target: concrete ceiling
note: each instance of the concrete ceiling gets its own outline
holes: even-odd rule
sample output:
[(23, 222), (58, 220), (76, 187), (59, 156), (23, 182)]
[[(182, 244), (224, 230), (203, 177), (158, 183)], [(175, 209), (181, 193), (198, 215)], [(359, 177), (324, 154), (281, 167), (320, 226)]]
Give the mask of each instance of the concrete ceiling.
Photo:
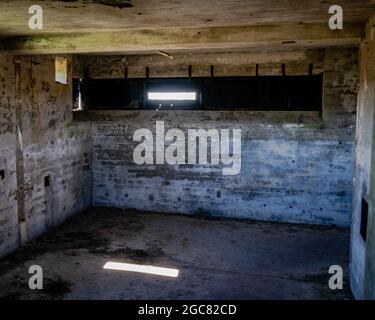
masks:
[[(19, 1), (0, 1), (0, 37), (10, 39), (2, 43), (5, 50), (17, 53), (58, 53), (115, 52), (133, 52), (153, 50), (177, 50), (241, 48), (274, 45), (278, 43), (307, 46), (352, 45), (358, 44), (360, 37), (359, 29), (371, 15), (375, 14), (375, 0), (286, 0), (124, 0), (105, 0)], [(344, 30), (340, 32), (331, 32), (326, 25), (329, 18), (328, 9), (331, 4), (340, 4), (344, 11)], [(28, 26), (28, 8), (34, 4), (41, 5), (44, 11), (44, 30), (31, 30)], [(282, 24), (281, 29), (276, 26)]]
[(274, 23), (302, 23), (326, 23), (329, 17), (328, 10), (329, 6), (333, 4), (343, 5), (345, 22), (350, 23), (364, 21), (371, 13), (375, 13), (375, 0), (337, 0), (333, 1), (323, 0), (75, 0), (53, 1), (1, 1), (0, 2), (0, 32), (4, 35), (22, 35), (36, 33), (41, 31), (30, 30), (27, 23), (29, 18), (28, 9), (31, 5), (37, 4), (42, 6), (44, 10), (44, 32), (53, 33), (80, 32), (115, 31), (132, 28), (147, 28), (192, 26), (197, 27), (206, 26), (232, 26)]

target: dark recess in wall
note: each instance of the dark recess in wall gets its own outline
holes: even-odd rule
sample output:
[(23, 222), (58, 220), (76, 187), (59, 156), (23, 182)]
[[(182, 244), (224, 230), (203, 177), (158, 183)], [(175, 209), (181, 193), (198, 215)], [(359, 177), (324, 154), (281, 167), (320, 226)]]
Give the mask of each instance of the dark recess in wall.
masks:
[(119, 79), (92, 79), (88, 80), (84, 80), (84, 100), (86, 108), (97, 109), (114, 109), (131, 108), (132, 102), (138, 100), (138, 82), (133, 80)]
[(50, 185), (50, 176), (46, 176), (44, 179), (44, 185), (45, 187), (49, 187)]
[[(84, 104), (87, 109), (130, 109), (153, 110), (243, 110), (266, 111), (322, 111), (323, 75), (297, 76), (285, 76), (228, 77), (163, 78), (113, 79), (90, 79), (83, 82), (81, 89), (76, 88), (73, 99), (76, 99), (76, 92), (84, 92)], [(196, 101), (150, 101), (147, 97), (148, 91), (167, 92), (178, 92), (195, 91), (197, 97)]]
[(88, 2), (90, 1), (90, 2), (108, 6), (120, 8), (120, 9), (127, 8), (132, 8), (133, 6), (130, 2), (132, 1), (130, 0), (93, 0), (89, 1), (85, 0)]
[[(123, 8), (131, 8), (134, 6), (131, 4), (131, 0), (83, 0), (83, 4), (87, 4), (94, 3), (109, 6), (118, 8), (122, 9)], [(78, 0), (59, 0), (62, 2), (78, 2)]]
[(367, 232), (368, 214), (368, 208), (369, 210), (368, 202), (363, 198), (362, 197), (361, 208), (361, 214), (360, 233), (363, 241), (366, 241), (367, 236)]

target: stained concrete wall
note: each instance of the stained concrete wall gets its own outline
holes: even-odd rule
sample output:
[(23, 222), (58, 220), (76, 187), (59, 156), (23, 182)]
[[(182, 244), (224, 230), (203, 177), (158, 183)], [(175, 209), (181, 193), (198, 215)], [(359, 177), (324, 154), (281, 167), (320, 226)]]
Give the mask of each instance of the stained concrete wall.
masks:
[(0, 256), (14, 250), (19, 244), (18, 219), (16, 195), (17, 191), (16, 162), (16, 121), (15, 98), (15, 74), (13, 61), (13, 57), (0, 55), (0, 147)]
[[(139, 111), (89, 111), (89, 118), (93, 123), (93, 205), (194, 214), (200, 214), (268, 220), (349, 226), (351, 207), (357, 75), (357, 49), (329, 49), (315, 51), (241, 54), (237, 55), (211, 54), (204, 56), (186, 57), (186, 65), (182, 64), (183, 59), (170, 60), (163, 57), (138, 57), (134, 58), (102, 57), (80, 58), (76, 72), (77, 77), (81, 75), (83, 64), (89, 69), (90, 76), (95, 78), (124, 77), (124, 66), (128, 67), (129, 76), (141, 76), (146, 65), (150, 67), (150, 76), (185, 75), (189, 64), (193, 65), (193, 75), (208, 75), (211, 63), (220, 75), (254, 75), (257, 63), (262, 74), (281, 74), (281, 64), (285, 62), (287, 74), (307, 74), (311, 62), (316, 73), (325, 72), (323, 121), (318, 113), (302, 113), (187, 111), (169, 112)], [(135, 130), (142, 128), (154, 129), (156, 119), (165, 121), (166, 129), (181, 128), (185, 130), (189, 128), (242, 128), (242, 172), (236, 176), (223, 176), (219, 166), (158, 165), (139, 166), (133, 162), (133, 151), (136, 144), (132, 140)]]
[[(25, 186), (25, 209), (28, 238), (32, 239), (64, 221), (67, 217), (88, 207), (91, 203), (91, 174), (90, 170), (91, 156), (90, 129), (87, 123), (72, 123), (73, 112), (72, 107), (72, 81), (67, 85), (55, 83), (54, 56), (41, 56), (22, 58), (21, 73), (21, 90), (24, 109), (22, 121)], [(50, 185), (45, 187), (44, 178), (50, 176)], [(68, 79), (72, 76), (70, 69)]]
[[(0, 60), (2, 88), (0, 118), (1, 162), (5, 175), (0, 192), (0, 256), (10, 252), (19, 245), (19, 216), (25, 218), (26, 240), (33, 239), (91, 204), (173, 212), (252, 218), (266, 220), (348, 225), (350, 221), (351, 187), (356, 86), (357, 51), (353, 49), (331, 50), (303, 52), (265, 54), (241, 55), (238, 61), (234, 55), (197, 57), (187, 62), (214, 60), (223, 74), (252, 74), (253, 67), (248, 62), (259, 63), (263, 74), (279, 74), (284, 61), (290, 74), (306, 74), (310, 63), (314, 64), (314, 72), (325, 71), (325, 87), (323, 121), (318, 113), (233, 112), (197, 111), (166, 112), (140, 111), (95, 111), (82, 114), (81, 121), (73, 121), (71, 94), (71, 80), (67, 86), (54, 82), (54, 56), (18, 57), (20, 94), (17, 96), (14, 57), (2, 56)], [(156, 120), (164, 120), (167, 128), (242, 128), (242, 174), (233, 177), (223, 176), (220, 166), (136, 166), (131, 158), (134, 145), (132, 137), (135, 130), (141, 128), (153, 129)], [(114, 57), (78, 59), (77, 75), (85, 64), (89, 66), (91, 75), (101, 69), (97, 76), (108, 76), (108, 68), (102, 67)], [(155, 63), (156, 76), (163, 72), (167, 76), (174, 64)], [(131, 66), (139, 67), (145, 57), (135, 63), (135, 58), (128, 57)], [(44, 186), (47, 175), (50, 179), (50, 186)], [(17, 144), (16, 125), (20, 126)], [(114, 68), (120, 77), (122, 68)], [(200, 69), (196, 66), (193, 70), (206, 70), (203, 64)]]
[[(358, 98), (358, 112), (356, 138), (357, 144), (356, 149), (355, 174), (353, 188), (353, 209), (351, 239), (351, 257), (350, 276), (351, 287), (355, 297), (359, 299), (368, 298), (375, 299), (374, 258), (374, 239), (375, 235), (374, 220), (374, 180), (371, 186), (371, 176), (375, 171), (375, 167), (371, 166), (373, 145), (374, 117), (375, 93), (375, 44), (374, 31), (375, 19), (372, 19), (367, 26), (366, 39), (362, 44), (360, 50), (360, 86)], [(367, 238), (366, 244), (360, 234), (361, 212), (361, 199), (363, 198), (368, 201), (370, 205)]]
[[(55, 82), (55, 75), (54, 56), (35, 56), (33, 57), (16, 57), (20, 72), (19, 77), (20, 90), (16, 92), (13, 57), (5, 57), (2, 66), (9, 69), (9, 77), (2, 82), (9, 86), (9, 91), (3, 92), (0, 121), (1, 125), (1, 151), (5, 148), (6, 152), (2, 152), (0, 164), (4, 164), (6, 171), (6, 180), (1, 182), (1, 222), (0, 237), (3, 241), (0, 248), (0, 257), (18, 246), (19, 222), (18, 216), (25, 221), (24, 241), (33, 239), (49, 230), (62, 222), (71, 215), (87, 208), (91, 203), (91, 148), (90, 123), (73, 123), (72, 99), (71, 60), (69, 56), (69, 85), (64, 85)], [(17, 147), (15, 135), (15, 123), (20, 124), (18, 166), (16, 170), (15, 159)], [(18, 194), (16, 203), (16, 171), (18, 172)], [(50, 181), (49, 186), (45, 186), (45, 179), (48, 175)], [(18, 102), (14, 101), (16, 95)], [(18, 113), (14, 110), (18, 108)]]

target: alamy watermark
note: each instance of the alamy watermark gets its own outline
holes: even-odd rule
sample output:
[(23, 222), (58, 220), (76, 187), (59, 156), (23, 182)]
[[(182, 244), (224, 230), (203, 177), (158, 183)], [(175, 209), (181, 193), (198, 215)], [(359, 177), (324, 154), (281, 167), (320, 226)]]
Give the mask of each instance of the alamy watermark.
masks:
[(343, 288), (343, 270), (341, 266), (337, 265), (331, 265), (328, 271), (329, 274), (333, 274), (332, 275), (329, 279), (328, 285), (331, 290), (342, 290)]
[(37, 265), (33, 265), (29, 267), (28, 273), (33, 275), (29, 278), (28, 284), (30, 289), (33, 290), (37, 290), (35, 289), (42, 290), (43, 288), (43, 270), (41, 266)]
[(31, 7), (30, 5), (28, 12), (31, 16), (29, 17), (28, 24), (29, 28), (33, 30), (39, 30), (43, 29), (43, 10), (41, 6), (37, 5), (32, 5)]
[(149, 129), (143, 128), (135, 131), (133, 137), (133, 141), (142, 142), (135, 147), (133, 154), (134, 162), (139, 165), (165, 164), (166, 163), (172, 165), (177, 164), (181, 165), (186, 164), (195, 165), (193, 164), (207, 165), (205, 164), (219, 165), (220, 163), (224, 166), (222, 170), (223, 175), (236, 175), (240, 173), (241, 169), (241, 129), (211, 129), (207, 130), (203, 129), (187, 129), (187, 136), (183, 130), (176, 128), (171, 129), (165, 132), (165, 126), (164, 121), (156, 121), (155, 128), (155, 138), (153, 132)]
[(328, 13), (333, 15), (329, 18), (328, 24), (330, 29), (333, 30), (339, 29), (339, 30), (343, 29), (343, 10), (341, 6), (339, 5), (333, 5), (329, 7)]

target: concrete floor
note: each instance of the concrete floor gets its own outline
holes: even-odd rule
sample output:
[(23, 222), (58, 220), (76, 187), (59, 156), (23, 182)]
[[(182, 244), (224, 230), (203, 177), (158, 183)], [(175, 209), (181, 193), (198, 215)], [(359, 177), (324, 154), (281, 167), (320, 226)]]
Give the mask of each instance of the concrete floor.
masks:
[[(346, 280), (343, 290), (333, 291), (328, 288), (328, 267), (334, 264), (343, 265), (346, 275), (348, 262), (349, 230), (345, 229), (247, 221), (241, 221), (138, 212), (127, 210), (96, 208), (77, 216), (49, 234), (42, 237), (0, 261), (0, 299), (7, 299), (351, 299), (351, 294)], [(180, 273), (178, 279), (123, 271), (104, 270), (103, 265), (109, 261), (149, 264), (179, 269)], [(42, 266), (44, 274), (44, 290), (28, 290), (28, 267), (34, 264)]]

